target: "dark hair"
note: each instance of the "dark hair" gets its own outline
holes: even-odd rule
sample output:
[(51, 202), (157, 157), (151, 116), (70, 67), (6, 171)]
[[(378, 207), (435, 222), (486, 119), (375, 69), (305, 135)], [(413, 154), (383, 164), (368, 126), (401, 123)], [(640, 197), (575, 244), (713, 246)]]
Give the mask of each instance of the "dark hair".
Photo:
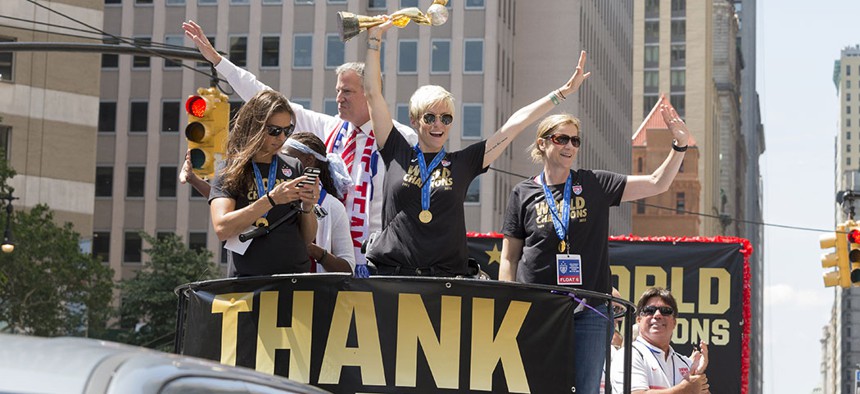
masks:
[(658, 297), (662, 299), (662, 301), (670, 306), (674, 310), (673, 316), (677, 316), (678, 312), (677, 303), (674, 297), (668, 289), (657, 287), (653, 287), (646, 290), (639, 299), (636, 310), (638, 314), (650, 299), (654, 297)]
[[(313, 157), (315, 161), (314, 167), (318, 167), (321, 171), (319, 177), (323, 189), (334, 197), (340, 199), (344, 198), (339, 193), (334, 185), (334, 184), (328, 162), (322, 162), (315, 157)], [(313, 133), (305, 132), (299, 132), (291, 135), (289, 139), (292, 139), (305, 145), (315, 152), (323, 156), (326, 156), (326, 147), (322, 140)]]
[(228, 137), (226, 149), (226, 163), (222, 178), (224, 189), (232, 193), (242, 194), (246, 191), (248, 179), (252, 179), (251, 170), (248, 165), (264, 143), (266, 134), (265, 124), (275, 113), (289, 113), (294, 118), (294, 112), (290, 106), (288, 100), (280, 93), (270, 90), (265, 90), (258, 93), (240, 108), (234, 119), (234, 125)]

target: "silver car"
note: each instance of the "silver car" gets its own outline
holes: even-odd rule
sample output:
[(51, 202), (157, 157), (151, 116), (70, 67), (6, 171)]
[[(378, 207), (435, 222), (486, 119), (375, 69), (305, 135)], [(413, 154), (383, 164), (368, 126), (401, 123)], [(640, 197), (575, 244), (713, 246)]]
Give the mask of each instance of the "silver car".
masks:
[(72, 337), (50, 338), (0, 334), (0, 392), (29, 393), (121, 393), (126, 394), (141, 393), (248, 393), (270, 394), (281, 393), (329, 393), (321, 389), (292, 381), (283, 377), (268, 375), (244, 368), (227, 366), (206, 360), (167, 353), (105, 341)]

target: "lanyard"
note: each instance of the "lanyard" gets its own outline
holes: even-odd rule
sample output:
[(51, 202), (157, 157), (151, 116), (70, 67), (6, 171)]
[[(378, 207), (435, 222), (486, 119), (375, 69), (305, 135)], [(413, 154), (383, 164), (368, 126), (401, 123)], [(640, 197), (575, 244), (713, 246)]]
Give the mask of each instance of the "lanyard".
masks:
[[(278, 164), (278, 160), (277, 155), (274, 155), (270, 164), (269, 170), (269, 174), (267, 180), (267, 188), (264, 188), (262, 177), (259, 169), (256, 163), (252, 162), (258, 193), (258, 199), (262, 197), (273, 189), (276, 182), (275, 180)], [(269, 212), (268, 211), (261, 216), (266, 217)]]
[[(558, 237), (561, 242), (560, 249), (566, 249), (565, 252), (569, 252), (569, 245), (565, 245), (565, 241), (568, 231), (570, 219), (570, 205), (571, 181), (573, 175), (569, 174), (565, 182), (562, 205), (562, 214), (560, 217), (555, 201), (547, 184), (544, 171), (541, 174), (541, 181), (546, 201), (550, 210), (555, 231)], [(562, 217), (566, 220), (561, 220)]]
[(417, 160), (419, 167), (422, 184), (421, 189), (421, 202), (423, 211), (428, 211), (430, 204), (430, 182), (428, 182), (432, 171), (443, 159), (446, 153), (444, 147), (438, 152), (429, 165), (425, 161), (425, 157), (418, 144), (416, 144), (413, 148), (417, 153)]

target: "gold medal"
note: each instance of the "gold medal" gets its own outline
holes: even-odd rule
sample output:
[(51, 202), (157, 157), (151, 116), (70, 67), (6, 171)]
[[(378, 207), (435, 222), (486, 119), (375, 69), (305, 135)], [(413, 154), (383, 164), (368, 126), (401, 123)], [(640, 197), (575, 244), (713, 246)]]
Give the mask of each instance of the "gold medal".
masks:
[(564, 253), (566, 250), (566, 243), (563, 239), (559, 242), (558, 249), (560, 253)]
[(261, 217), (255, 221), (255, 226), (258, 227), (268, 227), (269, 223), (267, 219), (263, 217)]
[(419, 215), (419, 219), (422, 223), (426, 224), (430, 222), (431, 221), (433, 216), (431, 212), (428, 210), (422, 210)]

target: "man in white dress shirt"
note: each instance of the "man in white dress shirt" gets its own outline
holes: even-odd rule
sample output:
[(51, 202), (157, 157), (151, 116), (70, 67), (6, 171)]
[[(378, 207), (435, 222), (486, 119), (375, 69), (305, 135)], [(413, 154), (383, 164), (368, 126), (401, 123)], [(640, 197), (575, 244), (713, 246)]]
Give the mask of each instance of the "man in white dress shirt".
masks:
[[(383, 195), (382, 191), (385, 169), (378, 155), (363, 86), (364, 63), (350, 62), (337, 68), (337, 92), (338, 116), (332, 116), (307, 109), (294, 102), (289, 102), (295, 113), (295, 130), (311, 132), (320, 137), (326, 144), (328, 152), (340, 153), (348, 167), (354, 183), (354, 189), (343, 201), (350, 219), (350, 227), (357, 265), (366, 263), (364, 256), (360, 251), (361, 245), (371, 233), (381, 229)], [(201, 27), (191, 20), (182, 24), (186, 36), (193, 41), (201, 53), (229, 83), (238, 95), (246, 101), (253, 97), (258, 91), (272, 89), (261, 82), (251, 73), (235, 65), (218, 54), (205, 35)], [(395, 126), (410, 144), (417, 144), (417, 134), (409, 127), (395, 121)]]

